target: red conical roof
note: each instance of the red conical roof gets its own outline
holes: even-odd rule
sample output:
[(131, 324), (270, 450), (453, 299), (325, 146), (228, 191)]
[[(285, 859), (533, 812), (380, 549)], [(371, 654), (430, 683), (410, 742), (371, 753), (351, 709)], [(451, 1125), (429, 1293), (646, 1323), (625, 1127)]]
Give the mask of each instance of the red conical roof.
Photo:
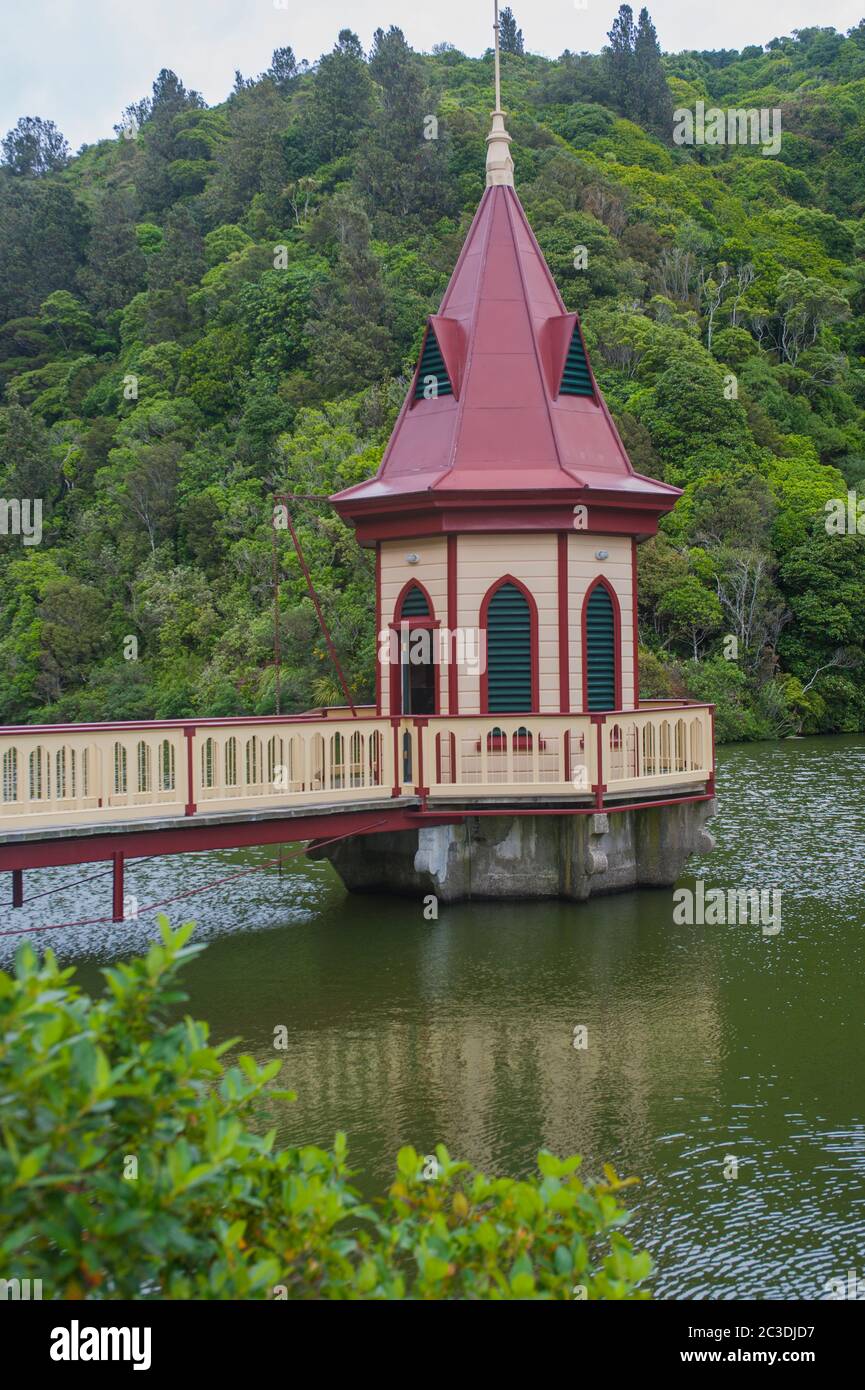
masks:
[(333, 500), (342, 516), (363, 524), (361, 539), (370, 540), (373, 515), (404, 513), (438, 513), (437, 530), (458, 529), (454, 506), (482, 504), (534, 509), (541, 499), (598, 507), (600, 524), (588, 529), (605, 529), (611, 509), (623, 507), (633, 514), (629, 524), (620, 516), (612, 529), (648, 534), (656, 530), (658, 515), (672, 508), (681, 490), (635, 473), (589, 366), (590, 395), (558, 393), (574, 327), (582, 339), (577, 315), (568, 314), (514, 189), (506, 184), (486, 188), (438, 313), (430, 322), (454, 392), (429, 399), (415, 397), (419, 365), (375, 478), (336, 494)]

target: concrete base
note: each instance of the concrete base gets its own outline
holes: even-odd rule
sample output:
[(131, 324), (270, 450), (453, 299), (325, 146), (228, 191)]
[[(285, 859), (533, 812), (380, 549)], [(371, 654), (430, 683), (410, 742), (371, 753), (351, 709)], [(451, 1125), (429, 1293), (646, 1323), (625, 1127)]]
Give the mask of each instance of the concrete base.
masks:
[(524, 899), (558, 898), (577, 900), (641, 887), (670, 886), (676, 881), (690, 855), (714, 849), (714, 840), (704, 825), (715, 812), (714, 800), (602, 814), (574, 815), (468, 816), (464, 822), (400, 832), (353, 837), (314, 851), (312, 857), (329, 859), (349, 891), (417, 896), (433, 894), (443, 903), (474, 899)]

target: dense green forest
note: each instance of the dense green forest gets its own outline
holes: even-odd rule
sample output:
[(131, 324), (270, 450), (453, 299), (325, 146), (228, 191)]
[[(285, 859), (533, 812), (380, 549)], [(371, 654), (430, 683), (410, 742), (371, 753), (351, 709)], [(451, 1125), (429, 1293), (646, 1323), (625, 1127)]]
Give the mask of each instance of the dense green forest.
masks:
[[(436, 309), (482, 191), (493, 82), (492, 54), (470, 59), (448, 43), (417, 55), (396, 28), (376, 31), (369, 54), (349, 30), (314, 64), (280, 48), (263, 75), (237, 78), (226, 102), (210, 108), (171, 71), (160, 71), (150, 95), (119, 114), (115, 135), (72, 156), (51, 120), (24, 117), (3, 141), (0, 205), (0, 499), (43, 499), (42, 543), (0, 534), (0, 720), (22, 722), (272, 713), (274, 706), (271, 492), (326, 494), (374, 473), (414, 367), (427, 315)], [(865, 728), (865, 535), (827, 533), (825, 503), (865, 483), (865, 20), (847, 35), (815, 27), (747, 49), (661, 55), (649, 17), (621, 9), (604, 53), (536, 57), (509, 14), (503, 29), (503, 91), (519, 195), (569, 309), (580, 310), (596, 374), (637, 469), (685, 488), (680, 505), (639, 553), (642, 693), (716, 699), (722, 739)], [(297, 503), (297, 525), (354, 692), (368, 700), (374, 684), (373, 560), (324, 503)], [(286, 541), (281, 552), (282, 709), (343, 702), (297, 563)], [(776, 157), (756, 145), (675, 145), (672, 109), (705, 105), (781, 109), (783, 137)]]

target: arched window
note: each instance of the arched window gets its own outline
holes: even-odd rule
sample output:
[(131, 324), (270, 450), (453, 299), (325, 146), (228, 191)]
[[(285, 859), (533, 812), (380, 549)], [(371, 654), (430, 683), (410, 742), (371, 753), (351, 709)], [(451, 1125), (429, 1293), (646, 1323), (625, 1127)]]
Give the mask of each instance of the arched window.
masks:
[(524, 586), (510, 576), (506, 576), (487, 594), (481, 609), (480, 626), (486, 633), (486, 667), (481, 679), (481, 702), (485, 713), (533, 712), (538, 709), (537, 610), (533, 598)]
[(428, 598), (423, 589), (416, 582), (412, 582), (403, 591), (398, 614), (399, 619), (414, 617), (423, 617), (428, 618), (432, 617)]
[(620, 705), (619, 621), (617, 602), (613, 593), (605, 581), (599, 579), (587, 593), (583, 611), (584, 677), (584, 708), (590, 712), (618, 709)]
[(435, 715), (439, 706), (439, 680), (436, 644), (438, 636), (433, 606), (428, 593), (418, 581), (411, 580), (404, 586), (395, 604), (393, 628), (396, 634), (395, 653), (399, 655), (391, 671), (391, 713), (410, 715)]

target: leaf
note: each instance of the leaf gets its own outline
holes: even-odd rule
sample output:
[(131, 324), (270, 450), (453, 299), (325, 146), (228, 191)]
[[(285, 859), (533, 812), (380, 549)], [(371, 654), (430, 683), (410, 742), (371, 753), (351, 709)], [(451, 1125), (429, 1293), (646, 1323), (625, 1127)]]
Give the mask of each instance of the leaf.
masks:
[(511, 1290), (515, 1297), (527, 1299), (533, 1296), (535, 1289), (535, 1280), (533, 1276), (525, 1273), (520, 1273), (510, 1281)]
[(544, 1177), (559, 1177), (562, 1172), (562, 1161), (547, 1151), (543, 1150), (538, 1153), (537, 1160), (538, 1169)]
[(16, 1187), (25, 1184), (40, 1171), (43, 1153), (38, 1151), (33, 1151), (24, 1156), (19, 1163), (16, 1176)]
[(418, 1155), (415, 1149), (411, 1146), (404, 1146), (399, 1151), (397, 1157), (397, 1167), (399, 1172), (406, 1178), (413, 1178), (417, 1175), (420, 1163)]

